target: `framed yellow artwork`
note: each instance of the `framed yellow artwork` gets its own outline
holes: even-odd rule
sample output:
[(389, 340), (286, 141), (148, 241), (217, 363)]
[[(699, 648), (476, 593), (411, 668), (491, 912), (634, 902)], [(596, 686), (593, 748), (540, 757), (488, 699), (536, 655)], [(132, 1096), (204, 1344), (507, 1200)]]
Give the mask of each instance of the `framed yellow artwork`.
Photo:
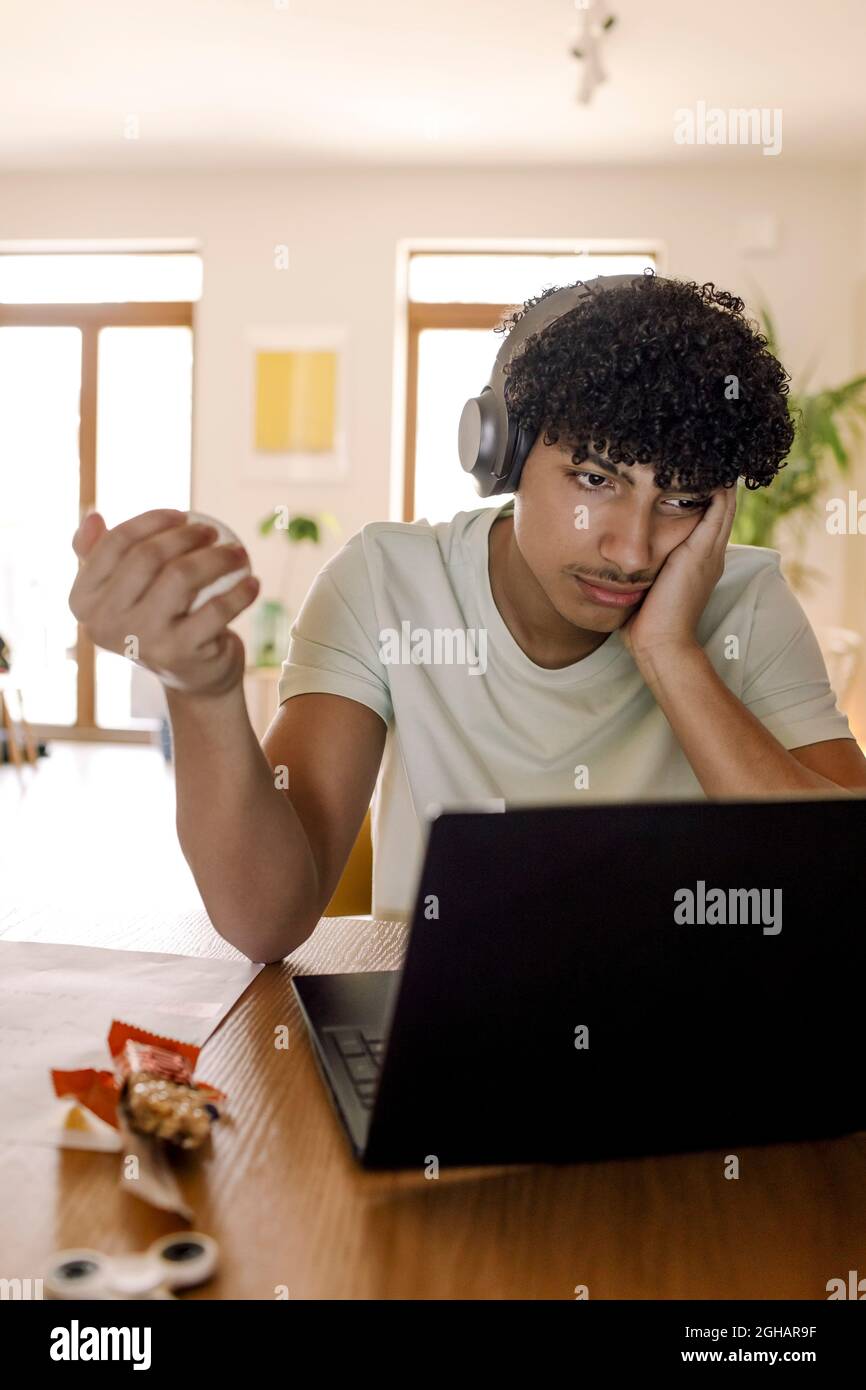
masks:
[(345, 443), (345, 330), (333, 327), (299, 326), (283, 328), (266, 327), (247, 330), (247, 401), (248, 477), (269, 481), (329, 481), (345, 477), (347, 466)]

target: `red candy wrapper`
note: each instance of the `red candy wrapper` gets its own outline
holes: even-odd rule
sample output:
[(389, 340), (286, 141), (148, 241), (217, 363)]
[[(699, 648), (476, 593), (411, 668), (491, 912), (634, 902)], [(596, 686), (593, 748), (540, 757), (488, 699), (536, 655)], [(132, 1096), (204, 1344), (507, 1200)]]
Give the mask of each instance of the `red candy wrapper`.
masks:
[(114, 1065), (114, 1072), (89, 1069), (74, 1071), (52, 1070), (55, 1093), (59, 1096), (72, 1095), (83, 1106), (116, 1128), (120, 1127), (120, 1110), (124, 1114), (129, 1127), (142, 1134), (151, 1134), (181, 1148), (196, 1148), (208, 1136), (211, 1120), (219, 1114), (216, 1102), (225, 1099), (224, 1093), (207, 1083), (192, 1079), (200, 1049), (196, 1046), (160, 1036), (119, 1021), (113, 1021), (108, 1037), (108, 1046)]
[(178, 1084), (192, 1085), (193, 1063), (180, 1053), (151, 1043), (139, 1042), (130, 1037), (126, 1039), (122, 1050), (115, 1059), (116, 1075), (121, 1082), (137, 1071)]
[(135, 1153), (140, 1161), (138, 1175), (130, 1180), (122, 1176), (124, 1186), (151, 1204), (192, 1217), (166, 1160), (169, 1149), (197, 1149), (209, 1136), (212, 1121), (219, 1116), (219, 1102), (226, 1098), (222, 1091), (193, 1077), (200, 1048), (167, 1038), (119, 1021), (113, 1021), (108, 1037), (108, 1048), (114, 1065), (112, 1071), (89, 1068), (71, 1071), (51, 1070), (56, 1096), (73, 1096), (79, 1104), (122, 1133), (128, 1154)]

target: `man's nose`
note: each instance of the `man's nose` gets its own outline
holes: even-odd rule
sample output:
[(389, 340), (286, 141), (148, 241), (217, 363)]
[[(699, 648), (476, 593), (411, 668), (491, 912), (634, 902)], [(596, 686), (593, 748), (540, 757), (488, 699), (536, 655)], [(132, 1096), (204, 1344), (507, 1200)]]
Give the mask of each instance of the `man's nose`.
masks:
[(644, 583), (650, 576), (648, 572), (652, 569), (650, 524), (648, 518), (636, 513), (629, 517), (623, 517), (610, 527), (602, 538), (599, 547), (600, 554), (611, 566), (616, 568), (624, 579)]

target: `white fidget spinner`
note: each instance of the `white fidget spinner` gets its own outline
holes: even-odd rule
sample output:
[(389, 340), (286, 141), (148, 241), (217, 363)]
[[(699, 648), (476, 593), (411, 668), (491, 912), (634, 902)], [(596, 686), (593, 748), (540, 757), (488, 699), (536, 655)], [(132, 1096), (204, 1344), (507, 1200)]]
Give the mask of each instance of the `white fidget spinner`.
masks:
[(218, 1246), (210, 1236), (196, 1232), (176, 1232), (159, 1239), (142, 1252), (112, 1256), (86, 1248), (64, 1250), (56, 1253), (49, 1262), (44, 1277), (45, 1297), (57, 1300), (140, 1300), (173, 1298), (172, 1289), (193, 1287), (207, 1281), (215, 1271), (218, 1261)]

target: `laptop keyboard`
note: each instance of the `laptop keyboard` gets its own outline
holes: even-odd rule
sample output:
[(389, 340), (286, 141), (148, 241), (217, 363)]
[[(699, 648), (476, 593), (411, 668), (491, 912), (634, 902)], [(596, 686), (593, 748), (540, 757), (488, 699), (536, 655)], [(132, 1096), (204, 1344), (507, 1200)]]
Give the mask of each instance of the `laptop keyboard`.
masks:
[(376, 1032), (358, 1028), (337, 1027), (326, 1029), (336, 1043), (359, 1101), (365, 1109), (370, 1109), (374, 1101), (384, 1047), (384, 1039)]

